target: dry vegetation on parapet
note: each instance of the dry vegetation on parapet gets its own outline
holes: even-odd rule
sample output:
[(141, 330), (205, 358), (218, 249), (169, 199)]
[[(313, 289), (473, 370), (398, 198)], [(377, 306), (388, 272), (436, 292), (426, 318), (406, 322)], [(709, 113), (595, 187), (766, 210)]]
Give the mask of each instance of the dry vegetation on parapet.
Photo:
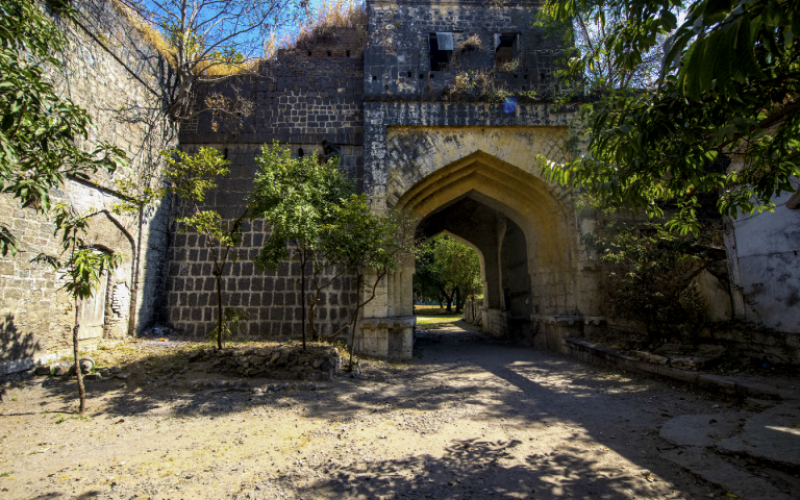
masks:
[(315, 12), (310, 15), (306, 22), (301, 25), (297, 33), (293, 35), (286, 35), (281, 42), (281, 48), (292, 49), (310, 49), (319, 44), (323, 45), (335, 42), (335, 36), (334, 29), (339, 28), (347, 28), (355, 30), (359, 38), (365, 45), (368, 38), (368, 16), (365, 3), (352, 0), (323, 0)]

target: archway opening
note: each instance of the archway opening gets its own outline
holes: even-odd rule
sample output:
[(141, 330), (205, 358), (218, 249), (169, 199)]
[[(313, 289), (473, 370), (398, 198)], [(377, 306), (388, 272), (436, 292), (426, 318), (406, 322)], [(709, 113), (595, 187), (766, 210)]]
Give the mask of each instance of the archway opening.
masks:
[[(520, 168), (480, 150), (451, 163), (437, 168), (411, 185), (392, 182), (392, 192), (387, 193), (387, 206), (416, 216), (418, 240), (426, 240), (444, 231), (475, 248), (481, 256), (484, 295), (478, 320), (484, 332), (492, 335), (531, 340), (551, 319), (574, 313), (579, 297), (575, 294), (577, 246), (574, 235), (575, 215), (563, 198), (569, 194), (560, 192), (540, 178), (533, 167)], [(413, 313), (413, 285), (414, 264), (411, 258), (387, 281), (386, 312), (375, 309), (375, 317), (409, 318)]]
[[(81, 300), (78, 306), (79, 340), (99, 339), (103, 339), (107, 319), (106, 315), (107, 305), (108, 287), (110, 272), (104, 271), (96, 285), (94, 286), (92, 296)], [(100, 254), (102, 253), (107, 254), (112, 253), (106, 248), (99, 245), (92, 246), (93, 253)]]
[(443, 232), (418, 243), (415, 258), (415, 270), (413, 278), (414, 312), (418, 326), (424, 329), (434, 329), (452, 326), (464, 319), (474, 310), (474, 302), (483, 300), (483, 274), (482, 257), (476, 248), (451, 233)]
[[(476, 257), (478, 268), (477, 278), (481, 292), (468, 298), (465, 289), (460, 289), (460, 297), (449, 297), (457, 303), (456, 311), (461, 313), (467, 304), (467, 312), (463, 318), (473, 325), (482, 327), (487, 333), (498, 335), (514, 333), (524, 334), (531, 317), (531, 278), (528, 268), (529, 257), (528, 245), (524, 231), (501, 210), (484, 202), (478, 193), (470, 192), (443, 205), (420, 220), (416, 230), (417, 241), (438, 241), (439, 245), (452, 241), (451, 246), (469, 247)], [(430, 274), (426, 268), (415, 271), (425, 273)], [(415, 293), (419, 294), (421, 287), (415, 286)], [(457, 269), (449, 271), (451, 275), (458, 273)], [(468, 270), (464, 267), (461, 271), (466, 274)], [(420, 281), (418, 275), (415, 285)]]

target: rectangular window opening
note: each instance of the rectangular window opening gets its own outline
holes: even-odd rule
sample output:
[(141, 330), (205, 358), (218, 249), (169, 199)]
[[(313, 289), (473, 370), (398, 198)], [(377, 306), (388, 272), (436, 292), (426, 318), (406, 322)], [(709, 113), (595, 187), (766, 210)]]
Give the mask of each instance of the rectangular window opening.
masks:
[(448, 71), (450, 59), (453, 51), (453, 33), (449, 32), (439, 32), (429, 34), (430, 64), (431, 71)]
[(514, 71), (517, 65), (518, 45), (518, 34), (514, 33), (512, 34), (495, 34), (495, 68), (500, 71), (509, 72)]

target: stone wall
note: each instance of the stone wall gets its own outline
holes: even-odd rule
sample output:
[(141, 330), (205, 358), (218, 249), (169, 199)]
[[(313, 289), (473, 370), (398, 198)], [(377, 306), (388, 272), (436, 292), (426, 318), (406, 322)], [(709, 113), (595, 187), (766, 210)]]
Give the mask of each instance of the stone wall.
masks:
[[(725, 241), (729, 256), (729, 267), (734, 289), (734, 314), (739, 318), (787, 333), (800, 333), (800, 209), (790, 201), (795, 194), (785, 192), (774, 200), (776, 207), (774, 212), (764, 212), (753, 216), (741, 215), (737, 219), (728, 218), (725, 225), (726, 235)], [(800, 182), (794, 179), (793, 186), (800, 190)]]
[[(369, 98), (397, 100), (438, 100), (454, 89), (457, 75), (463, 75), (465, 84), (478, 84), (474, 77), (476, 73), (492, 73), (494, 90), (502, 89), (512, 92), (545, 92), (556, 84), (553, 74), (554, 64), (562, 48), (560, 37), (546, 38), (544, 29), (535, 27), (537, 1), (516, 1), (491, 3), (480, 0), (461, 0), (457, 2), (431, 2), (370, 0), (368, 6), (370, 39), (365, 56), (365, 95)], [(437, 60), (438, 43), (436, 33), (451, 33), (453, 48), (447, 53), (439, 53), (441, 61)], [(512, 63), (501, 66), (498, 62), (498, 52), (506, 49)], [(467, 39), (479, 40), (479, 45), (465, 44)]]
[[(239, 76), (215, 85), (199, 87), (196, 108), (214, 94), (233, 99), (250, 99), (255, 111), (233, 127), (214, 126), (211, 113), (201, 113), (195, 121), (181, 128), (181, 148), (190, 152), (202, 146), (212, 146), (223, 152), (231, 162), (229, 173), (208, 196), (204, 208), (215, 209), (228, 221), (239, 217), (245, 208), (244, 200), (252, 188), (255, 171), (255, 159), (263, 145), (276, 141), (289, 148), (295, 156), (322, 152), (322, 141), (332, 144), (340, 158), (340, 168), (360, 186), (363, 173), (362, 53), (363, 43), (355, 29), (337, 29), (323, 42), (313, 41), (293, 50), (281, 50), (275, 60), (264, 62), (256, 75)], [(259, 272), (252, 262), (271, 230), (260, 219), (246, 225), (239, 262), (225, 267), (223, 305), (240, 308), (249, 313), (245, 335), (255, 338), (281, 338), (298, 336), (303, 325), (298, 263), (284, 262), (276, 272)], [(171, 252), (168, 285), (169, 321), (180, 334), (203, 338), (213, 329), (217, 317), (215, 285), (211, 272), (213, 255), (203, 238), (189, 234), (176, 234)], [(338, 278), (324, 294), (317, 308), (316, 319), (322, 334), (329, 334), (341, 327), (356, 298), (354, 280), (349, 277)]]
[[(63, 71), (51, 71), (50, 75), (59, 92), (87, 110), (93, 120), (86, 149), (101, 141), (107, 141), (125, 150), (131, 165), (115, 173), (113, 177), (98, 175), (89, 182), (69, 181), (51, 193), (55, 202), (69, 203), (81, 213), (93, 213), (88, 238), (99, 250), (119, 252), (123, 258), (121, 266), (110, 274), (98, 297), (82, 305), (86, 327), (80, 330), (87, 347), (105, 338), (124, 338), (163, 319), (163, 311), (168, 220), (168, 206), (160, 204), (137, 213), (118, 215), (111, 210), (122, 199), (115, 186), (114, 180), (134, 179), (139, 187), (159, 182), (159, 150), (176, 145), (176, 132), (164, 112), (163, 90), (170, 82), (170, 69), (110, 0), (80, 1), (82, 27), (56, 19), (66, 33), (69, 45), (60, 57), (63, 61)], [(0, 196), (0, 217), (10, 225), (21, 244), (20, 253), (13, 257), (0, 259), (0, 319), (2, 326), (0, 353), (0, 373), (30, 365), (32, 359), (70, 347), (74, 309), (57, 275), (46, 266), (30, 263), (31, 259), (41, 252), (58, 254), (58, 240), (53, 235), (54, 225), (35, 211), (19, 209), (12, 197)], [(91, 318), (84, 315), (91, 309), (95, 311)]]

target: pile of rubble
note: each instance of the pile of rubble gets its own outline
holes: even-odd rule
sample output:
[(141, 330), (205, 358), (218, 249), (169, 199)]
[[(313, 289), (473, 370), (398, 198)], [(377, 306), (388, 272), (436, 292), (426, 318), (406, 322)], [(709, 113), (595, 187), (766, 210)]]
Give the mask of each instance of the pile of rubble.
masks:
[[(127, 379), (130, 375), (122, 372), (121, 368), (115, 367), (96, 367), (93, 358), (84, 357), (79, 360), (81, 371), (84, 376), (84, 380), (99, 380), (113, 378), (121, 380)], [(57, 362), (49, 364), (43, 364), (36, 367), (34, 371), (34, 375), (39, 376), (66, 377), (74, 377), (76, 374), (76, 369), (74, 364), (62, 362)]]
[(211, 348), (198, 351), (190, 357), (189, 362), (210, 362), (215, 371), (234, 374), (247, 377), (261, 377), (279, 379), (318, 380), (331, 380), (339, 367), (340, 359), (338, 349), (331, 347), (312, 346), (305, 350), (297, 346), (278, 346), (242, 349), (221, 349)]

